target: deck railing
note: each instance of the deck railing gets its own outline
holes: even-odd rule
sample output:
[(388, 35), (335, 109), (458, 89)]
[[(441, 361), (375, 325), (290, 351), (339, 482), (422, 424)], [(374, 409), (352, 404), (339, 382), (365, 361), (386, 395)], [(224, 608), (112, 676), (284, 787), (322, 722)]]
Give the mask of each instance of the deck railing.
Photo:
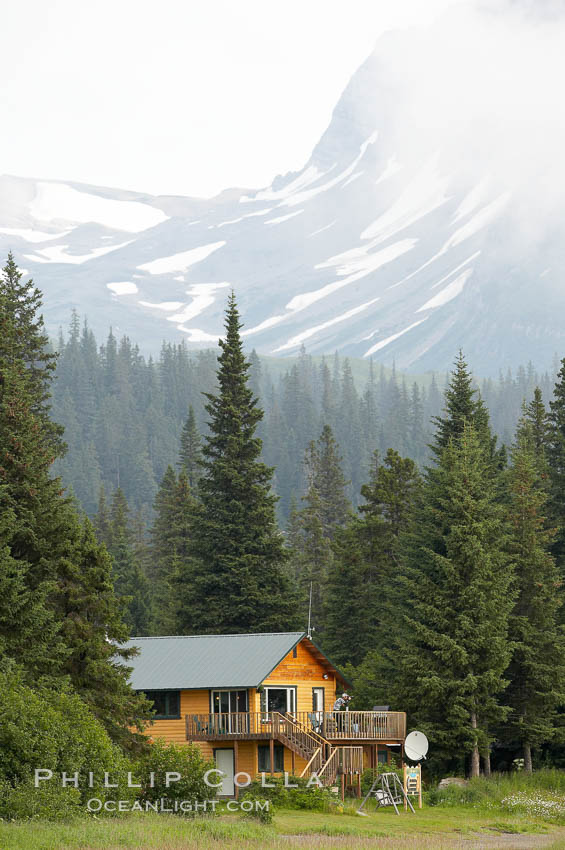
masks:
[(337, 747), (332, 752), (327, 760), (317, 772), (318, 778), (326, 785), (332, 785), (338, 774), (354, 775), (363, 773), (363, 747)]
[(406, 734), (406, 716), (404, 712), (364, 712), (360, 711), (318, 712), (299, 712), (293, 715), (284, 715), (278, 712), (247, 712), (196, 714), (186, 714), (186, 740), (209, 740), (231, 738), (271, 738), (280, 733), (297, 742), (308, 739), (308, 743), (312, 745), (314, 739), (320, 744), (330, 741), (343, 740), (385, 740), (402, 741)]
[(371, 740), (403, 740), (406, 735), (406, 714), (402, 712), (378, 711), (340, 711), (338, 712), (298, 712), (295, 716), (300, 723), (312, 729), (330, 741), (358, 739)]

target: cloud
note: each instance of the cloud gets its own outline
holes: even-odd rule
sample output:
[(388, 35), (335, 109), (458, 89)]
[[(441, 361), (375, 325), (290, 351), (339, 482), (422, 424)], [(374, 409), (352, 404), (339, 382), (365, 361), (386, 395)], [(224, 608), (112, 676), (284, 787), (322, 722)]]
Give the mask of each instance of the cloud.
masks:
[[(398, 159), (408, 165), (421, 163), (425, 157), (440, 152), (441, 167), (448, 176), (471, 186), (486, 180), (492, 195), (508, 190), (512, 193), (512, 210), (517, 229), (529, 239), (539, 239), (563, 205), (565, 121), (561, 87), (565, 74), (565, 3), (556, 1), (469, 3), (451, 8), (429, 28), (400, 33), (394, 38), (383, 39), (377, 48), (379, 74), (384, 68), (386, 85), (392, 89), (389, 135), (393, 140)], [(378, 99), (382, 79), (374, 81)]]

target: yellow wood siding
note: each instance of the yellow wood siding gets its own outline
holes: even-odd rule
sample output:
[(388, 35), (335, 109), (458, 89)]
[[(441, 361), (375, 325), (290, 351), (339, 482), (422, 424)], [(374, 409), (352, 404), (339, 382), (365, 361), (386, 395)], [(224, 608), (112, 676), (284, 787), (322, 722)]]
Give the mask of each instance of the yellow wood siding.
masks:
[(161, 737), (170, 742), (182, 743), (186, 741), (186, 734), (185, 715), (190, 714), (201, 714), (208, 713), (210, 703), (208, 690), (183, 690), (180, 696), (180, 719), (169, 719), (155, 720), (153, 724), (148, 728), (148, 734), (153, 738), (159, 738)]
[[(264, 681), (262, 686), (297, 686), (297, 700), (296, 711), (301, 712), (311, 712), (313, 708), (312, 695), (312, 689), (317, 686), (325, 689), (325, 711), (331, 711), (335, 700), (336, 684), (334, 675), (330, 673), (328, 679), (322, 678), (326, 670), (302, 643), (296, 647), (296, 659), (291, 651)], [(255, 694), (255, 711), (260, 711), (260, 694)]]

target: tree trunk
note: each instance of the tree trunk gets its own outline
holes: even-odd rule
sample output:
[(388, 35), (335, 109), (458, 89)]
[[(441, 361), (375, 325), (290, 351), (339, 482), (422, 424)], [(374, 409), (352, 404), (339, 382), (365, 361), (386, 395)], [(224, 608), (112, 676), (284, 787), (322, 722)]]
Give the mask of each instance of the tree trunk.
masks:
[(488, 748), (483, 755), (483, 760), (484, 776), (490, 779), (491, 773), (490, 751)]
[[(471, 755), (471, 764), (470, 777), (472, 778), (480, 776), (480, 757), (478, 745), (476, 738), (475, 739), (475, 743)], [(471, 712), (471, 726), (473, 729), (477, 729), (477, 721), (476, 712)]]
[(524, 743), (523, 747), (524, 761), (524, 771), (532, 774), (532, 764), (531, 745), (528, 743)]

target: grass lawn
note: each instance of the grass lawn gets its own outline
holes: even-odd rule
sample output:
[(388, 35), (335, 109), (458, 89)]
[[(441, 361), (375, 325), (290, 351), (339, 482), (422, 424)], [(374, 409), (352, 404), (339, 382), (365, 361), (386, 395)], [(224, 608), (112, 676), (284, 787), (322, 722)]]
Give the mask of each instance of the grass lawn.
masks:
[(134, 850), (221, 850), (224, 846), (240, 850), (304, 848), (310, 850), (328, 847), (354, 850), (371, 847), (404, 850), (447, 850), (451, 848), (530, 850), (540, 847), (549, 850), (565, 850), (565, 828), (517, 814), (501, 819), (499, 811), (491, 813), (463, 806), (455, 808), (427, 807), (415, 815), (402, 813), (398, 818), (392, 810), (369, 811), (367, 818), (358, 817), (349, 807), (341, 814), (283, 810), (277, 812), (272, 825), (263, 825), (242, 819), (240, 815), (222, 815), (192, 821), (169, 815), (128, 815), (118, 818), (80, 820), (69, 824), (57, 824), (38, 822), (0, 824), (0, 850), (117, 850), (123, 848)]

